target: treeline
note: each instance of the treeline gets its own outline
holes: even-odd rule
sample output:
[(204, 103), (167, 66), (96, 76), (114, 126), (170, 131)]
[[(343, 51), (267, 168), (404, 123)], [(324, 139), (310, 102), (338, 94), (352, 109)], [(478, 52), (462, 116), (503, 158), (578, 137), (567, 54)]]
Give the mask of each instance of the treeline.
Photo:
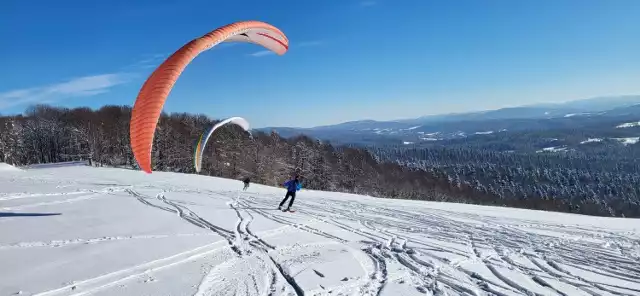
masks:
[[(428, 172), (389, 163), (378, 163), (367, 150), (344, 147), (337, 147), (302, 136), (286, 140), (275, 133), (254, 133), (252, 139), (236, 125), (225, 125), (211, 138), (204, 154), (202, 174), (239, 179), (249, 177), (255, 182), (270, 185), (278, 185), (295, 173), (302, 174), (306, 188), (364, 194), (381, 197), (473, 203), (496, 204), (496, 197), (476, 192), (470, 187), (451, 185), (445, 174), (436, 171)], [(0, 117), (0, 161), (20, 166), (25, 165), (66, 161), (89, 160), (96, 166), (108, 166), (138, 169), (129, 144), (129, 124), (131, 108), (127, 106), (106, 106), (96, 110), (85, 108), (70, 109), (39, 105), (27, 109), (24, 115)], [(162, 113), (154, 138), (153, 161), (153, 170), (187, 173), (194, 173), (193, 158), (195, 144), (201, 133), (217, 122), (203, 115), (180, 113), (166, 114)]]
[(503, 152), (491, 149), (488, 145), (482, 148), (455, 144), (448, 146), (438, 146), (414, 148), (403, 147), (371, 149), (377, 158), (383, 161), (391, 161), (405, 166), (427, 170), (435, 169), (446, 174), (451, 183), (472, 186), (474, 190), (506, 200), (517, 200), (524, 202), (553, 201), (561, 210), (594, 215), (611, 216), (640, 217), (640, 145), (602, 145), (584, 146), (581, 151), (543, 153), (516, 151)]

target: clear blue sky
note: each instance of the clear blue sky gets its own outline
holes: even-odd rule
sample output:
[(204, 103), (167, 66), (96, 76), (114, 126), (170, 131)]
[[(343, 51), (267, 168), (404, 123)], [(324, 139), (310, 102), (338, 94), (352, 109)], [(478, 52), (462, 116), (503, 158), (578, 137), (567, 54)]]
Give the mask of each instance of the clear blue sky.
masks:
[(453, 1), (407, 0), (324, 0), (232, 1), (188, 0), (32, 1), (4, 0), (0, 15), (0, 114), (22, 113), (29, 104), (46, 103), (68, 107), (87, 106), (95, 108), (107, 104), (132, 104), (145, 78), (162, 59), (189, 41), (225, 24), (241, 20), (261, 20), (281, 28), (291, 41), (290, 51), (284, 56), (262, 55), (263, 48), (250, 44), (219, 46), (198, 56), (187, 68), (176, 84), (165, 105), (165, 111), (203, 113), (215, 118), (243, 116), (255, 126), (312, 126), (361, 119), (395, 119), (442, 113), (489, 109), (539, 102), (557, 102), (603, 95), (640, 94), (640, 0), (544, 0), (540, 1), (486, 0)]

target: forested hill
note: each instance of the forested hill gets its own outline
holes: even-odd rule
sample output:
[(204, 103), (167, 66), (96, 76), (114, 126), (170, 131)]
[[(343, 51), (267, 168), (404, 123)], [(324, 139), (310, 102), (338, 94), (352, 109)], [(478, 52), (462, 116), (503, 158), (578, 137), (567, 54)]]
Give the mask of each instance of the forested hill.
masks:
[[(525, 198), (515, 193), (498, 192), (450, 177), (446, 170), (435, 166), (411, 167), (389, 162), (380, 162), (368, 152), (362, 149), (332, 146), (303, 136), (285, 139), (274, 133), (254, 133), (253, 141), (238, 126), (228, 125), (215, 132), (204, 154), (203, 174), (240, 179), (249, 176), (255, 182), (276, 186), (296, 172), (304, 175), (305, 188), (366, 194), (380, 197), (446, 201), (509, 206), (602, 215), (640, 216), (637, 211), (624, 210), (619, 204), (611, 205), (596, 199), (582, 199), (578, 201), (546, 195), (530, 195)], [(24, 115), (0, 117), (0, 161), (18, 165), (89, 159), (96, 165), (137, 168), (129, 146), (129, 124), (131, 108), (127, 106), (106, 106), (98, 110), (86, 108), (69, 109), (40, 105), (29, 108)], [(154, 141), (154, 170), (193, 173), (193, 156), (195, 144), (198, 136), (216, 122), (203, 115), (175, 113), (161, 115)]]
[[(404, 147), (380, 149), (375, 151), (380, 160), (392, 161), (405, 166), (429, 170), (436, 169), (447, 174), (448, 178), (455, 184), (460, 183), (472, 186), (475, 190), (504, 198), (515, 198), (525, 200), (541, 200), (558, 199), (573, 207), (584, 207), (572, 211), (600, 215), (623, 215), (627, 217), (640, 217), (640, 164), (637, 157), (639, 150), (635, 147), (610, 148), (610, 153), (588, 154), (572, 151), (561, 153), (500, 152), (475, 148), (461, 147), (436, 147), (426, 148), (410, 148)], [(587, 209), (585, 204), (592, 208)]]

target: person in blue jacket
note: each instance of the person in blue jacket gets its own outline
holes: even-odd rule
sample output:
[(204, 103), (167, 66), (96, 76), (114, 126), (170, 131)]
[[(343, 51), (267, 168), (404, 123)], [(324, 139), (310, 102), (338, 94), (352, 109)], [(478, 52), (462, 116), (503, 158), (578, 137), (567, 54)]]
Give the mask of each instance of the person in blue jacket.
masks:
[(282, 207), (289, 197), (291, 197), (291, 199), (287, 208), (287, 209), (283, 211), (289, 211), (294, 202), (296, 194), (296, 192), (300, 190), (302, 187), (302, 185), (298, 175), (296, 175), (293, 179), (286, 181), (283, 185), (287, 190), (287, 192), (284, 198), (281, 202), (277, 208), (281, 210)]

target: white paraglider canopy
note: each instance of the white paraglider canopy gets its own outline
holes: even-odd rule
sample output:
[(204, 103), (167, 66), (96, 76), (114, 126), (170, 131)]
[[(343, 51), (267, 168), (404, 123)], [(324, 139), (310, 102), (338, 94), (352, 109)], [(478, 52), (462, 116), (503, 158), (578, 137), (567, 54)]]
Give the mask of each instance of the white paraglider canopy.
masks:
[(209, 130), (201, 135), (200, 139), (196, 147), (194, 161), (195, 170), (199, 173), (201, 169), (204, 150), (209, 139), (215, 130), (229, 123), (235, 124), (239, 126), (245, 130), (251, 136), (250, 130), (250, 125), (248, 121), (241, 117), (232, 117), (219, 122), (216, 124)]

